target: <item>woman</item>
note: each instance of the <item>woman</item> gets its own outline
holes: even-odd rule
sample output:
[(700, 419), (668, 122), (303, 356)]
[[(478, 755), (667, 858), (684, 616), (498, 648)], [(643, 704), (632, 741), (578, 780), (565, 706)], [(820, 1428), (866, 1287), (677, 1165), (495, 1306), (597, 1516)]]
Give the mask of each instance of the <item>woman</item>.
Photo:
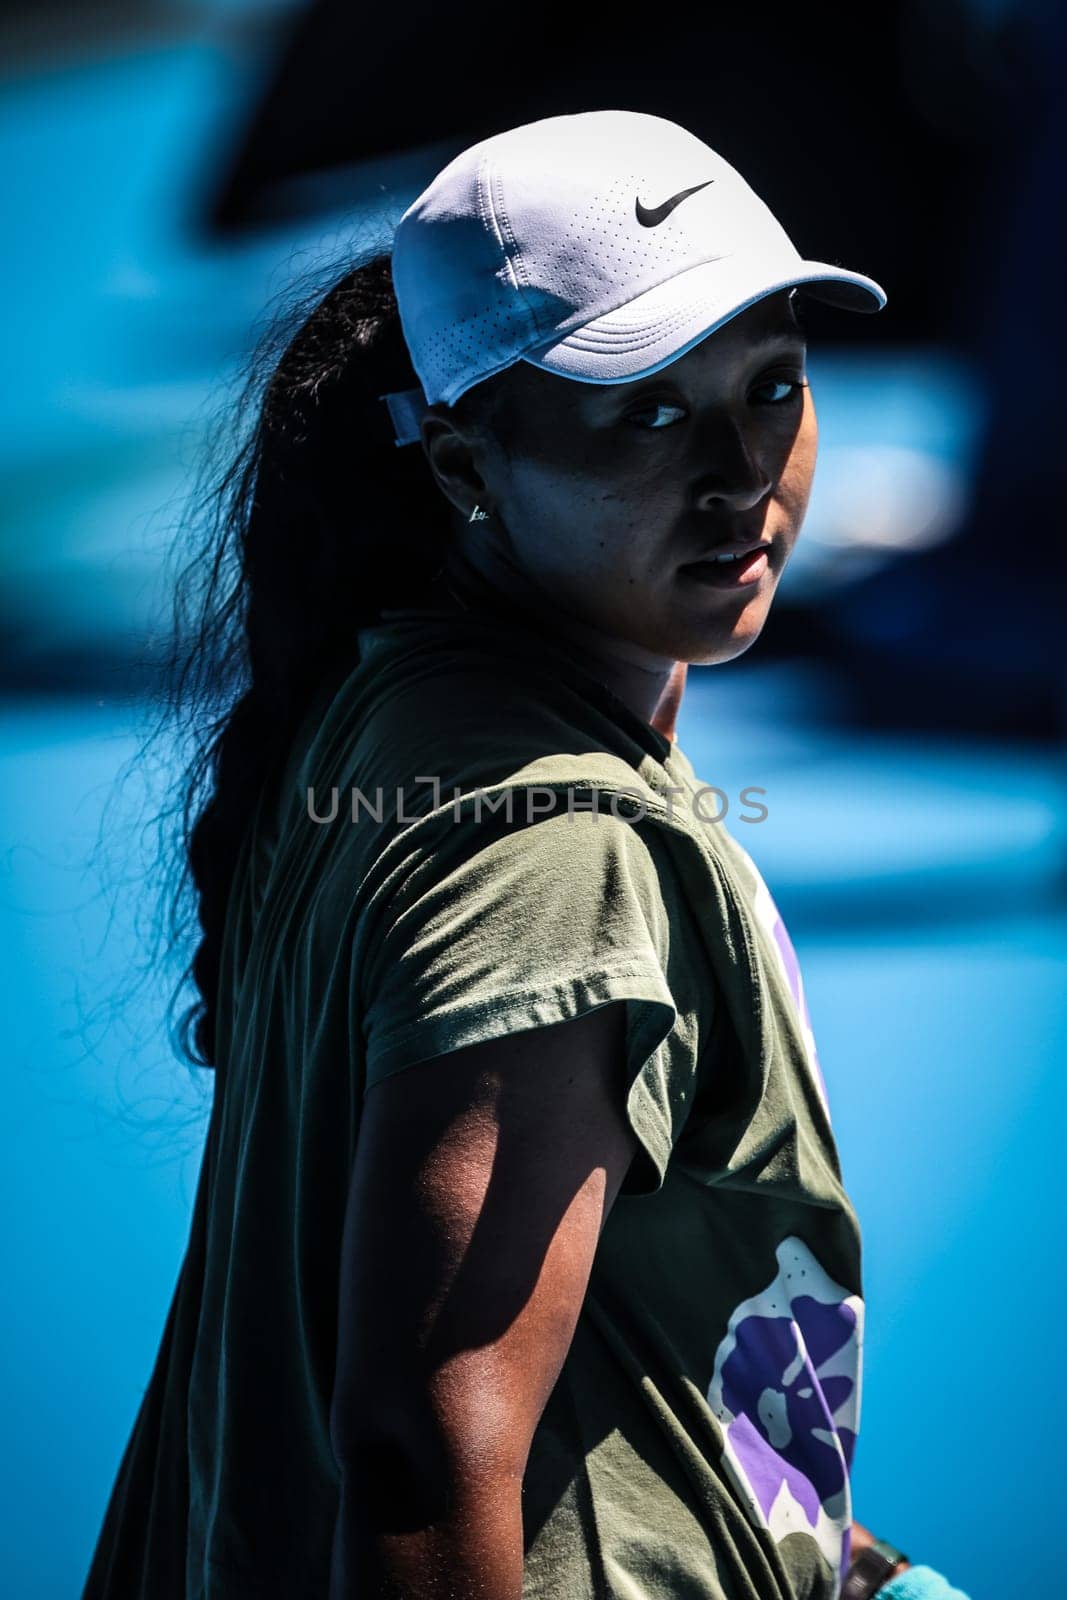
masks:
[(808, 503), (817, 439), (794, 293), (875, 311), (886, 297), (863, 275), (801, 258), (768, 210), (727, 163), (681, 127), (645, 114), (605, 111), (546, 119), (487, 139), (452, 161), (401, 218), (392, 252), (346, 274), (301, 327), (273, 374), (230, 510), (241, 570), (221, 613), (244, 621), (248, 686), (210, 745), (211, 793), (189, 845), (203, 934), (195, 959), (194, 1052), (217, 1072), (214, 1104), (187, 1252), (153, 1373), (111, 1499), (84, 1596), (452, 1600), (888, 1596), (956, 1594), (853, 1521), (848, 1479), (859, 1415), (862, 1314), (859, 1228), (844, 1190), (794, 953), (760, 874), (726, 829), (673, 734), (688, 664), (730, 661), (757, 638)]

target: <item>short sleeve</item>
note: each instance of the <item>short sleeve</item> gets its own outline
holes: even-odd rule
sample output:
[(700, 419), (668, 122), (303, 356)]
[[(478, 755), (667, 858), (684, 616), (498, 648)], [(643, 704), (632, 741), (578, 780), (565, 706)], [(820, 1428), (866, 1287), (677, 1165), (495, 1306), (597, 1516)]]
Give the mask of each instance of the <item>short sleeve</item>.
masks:
[(461, 822), (438, 857), (398, 875), (374, 938), (363, 952), (360, 983), (366, 1086), (417, 1062), (499, 1036), (569, 1020), (617, 999), (626, 1001), (627, 1046), (625, 1111), (640, 1147), (622, 1188), (627, 1194), (657, 1191), (693, 1095), (696, 1053), (670, 985), (672, 923), (671, 866), (656, 831), (603, 812), (577, 810), (543, 817), (525, 826), (487, 830), (485, 823)]

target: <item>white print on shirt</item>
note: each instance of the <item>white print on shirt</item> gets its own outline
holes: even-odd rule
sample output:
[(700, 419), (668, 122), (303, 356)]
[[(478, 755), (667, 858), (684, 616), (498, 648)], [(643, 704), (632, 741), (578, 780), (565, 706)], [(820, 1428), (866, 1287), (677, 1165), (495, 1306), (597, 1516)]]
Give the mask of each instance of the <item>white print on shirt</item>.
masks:
[(785, 923), (765, 881), (751, 857), (742, 850), (748, 868), (753, 878), (753, 907), (755, 915), (768, 936), (781, 972), (787, 983), (795, 1004), (809, 1068), (829, 1120), (830, 1114), (827, 1092), (817, 1053), (799, 962)]

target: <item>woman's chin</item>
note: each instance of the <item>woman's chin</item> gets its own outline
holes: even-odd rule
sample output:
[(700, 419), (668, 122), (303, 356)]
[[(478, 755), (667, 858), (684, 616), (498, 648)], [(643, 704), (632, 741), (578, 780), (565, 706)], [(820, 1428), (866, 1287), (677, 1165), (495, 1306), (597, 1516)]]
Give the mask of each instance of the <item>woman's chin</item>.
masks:
[(710, 584), (687, 584), (683, 605), (676, 594), (670, 607), (669, 630), (676, 643), (675, 656), (697, 666), (727, 663), (745, 653), (760, 635), (768, 617), (776, 586), (774, 575), (768, 570), (757, 583), (735, 588)]
[(698, 665), (724, 664), (745, 653), (760, 635), (767, 619), (772, 595), (754, 596), (741, 607), (702, 608), (696, 615), (691, 607), (681, 608), (676, 603), (656, 604), (656, 597), (650, 597), (646, 607), (639, 615), (629, 614), (623, 619), (610, 616), (598, 616), (594, 625), (610, 636), (626, 639), (633, 645), (655, 657)]
[(763, 629), (769, 608), (765, 606), (749, 606), (741, 616), (735, 617), (730, 623), (724, 618), (716, 628), (706, 622), (694, 624), (691, 618), (674, 630), (675, 644), (673, 652), (676, 658), (694, 665), (711, 665), (724, 664), (742, 655), (755, 643)]

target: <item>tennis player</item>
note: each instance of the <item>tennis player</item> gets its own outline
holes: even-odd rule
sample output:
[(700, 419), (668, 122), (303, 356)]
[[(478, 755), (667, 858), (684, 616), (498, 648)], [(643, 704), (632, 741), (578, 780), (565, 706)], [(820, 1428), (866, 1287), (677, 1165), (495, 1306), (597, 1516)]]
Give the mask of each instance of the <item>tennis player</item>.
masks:
[(312, 309), (273, 370), (244, 456), (229, 474), (220, 542), (210, 551), (204, 638), (230, 638), (246, 677), (202, 748), (211, 791), (192, 816), (187, 857), (200, 920), (188, 1053), (215, 1070), (215, 1095), (188, 1243), (159, 1351), (110, 1498), (83, 1600), (868, 1600), (966, 1600), (943, 1578), (856, 1522), (849, 1485), (860, 1417), (863, 1309), (859, 1223), (845, 1190), (796, 956), (766, 883), (723, 819), (714, 773), (697, 775), (675, 736), (688, 665), (732, 661), (758, 638), (805, 515), (816, 457), (816, 422), (797, 310), (807, 294), (853, 311), (878, 311), (885, 294), (863, 274), (803, 256), (738, 172), (687, 129), (646, 113), (600, 111), (542, 119), (481, 141), (448, 163), (398, 221), (392, 252), (350, 269)]

